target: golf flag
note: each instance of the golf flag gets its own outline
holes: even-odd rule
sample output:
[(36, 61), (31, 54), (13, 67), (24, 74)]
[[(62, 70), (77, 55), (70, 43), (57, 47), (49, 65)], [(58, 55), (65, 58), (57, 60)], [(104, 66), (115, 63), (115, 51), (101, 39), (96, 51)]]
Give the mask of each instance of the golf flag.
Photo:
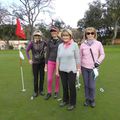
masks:
[[(19, 45), (18, 49), (19, 49), (19, 56), (21, 60), (24, 60), (24, 56), (22, 52), (21, 49), (22, 48), (21, 45)], [(19, 43), (20, 44), (20, 43)]]
[[(16, 36), (20, 37), (18, 38), (26, 39), (26, 36), (20, 23), (19, 19), (17, 19), (16, 22), (17, 22), (16, 27), (16, 33), (15, 31)], [(25, 92), (26, 90), (24, 86), (24, 82), (23, 71), (22, 64), (22, 60), (24, 60), (24, 57), (20, 49), (21, 49), (20, 44), (19, 45), (19, 50), (20, 64), (21, 77), (22, 83), (22, 91)], [(20, 41), (19, 40), (19, 42), (20, 42)]]
[(20, 57), (23, 61), (24, 60), (24, 56), (22, 52), (20, 50), (19, 53)]
[(17, 24), (16, 29), (16, 35), (21, 38), (26, 39), (26, 36), (20, 23), (19, 19), (17, 17), (16, 23), (17, 21), (16, 26)]

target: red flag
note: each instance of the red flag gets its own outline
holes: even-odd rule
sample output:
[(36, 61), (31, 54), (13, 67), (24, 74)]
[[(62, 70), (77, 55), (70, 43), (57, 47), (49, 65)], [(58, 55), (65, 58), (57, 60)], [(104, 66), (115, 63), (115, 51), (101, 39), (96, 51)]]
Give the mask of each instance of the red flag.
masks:
[(26, 36), (20, 23), (19, 19), (17, 17), (17, 22), (16, 31), (16, 35), (21, 38), (26, 39)]

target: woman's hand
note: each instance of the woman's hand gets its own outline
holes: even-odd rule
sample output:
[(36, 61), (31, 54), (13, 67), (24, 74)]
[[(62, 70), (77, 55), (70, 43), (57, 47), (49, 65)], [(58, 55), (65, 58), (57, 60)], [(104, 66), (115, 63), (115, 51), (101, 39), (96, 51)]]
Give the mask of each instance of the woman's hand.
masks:
[(45, 66), (44, 71), (47, 72), (47, 64), (45, 64)]
[(59, 73), (58, 69), (57, 71), (56, 69), (56, 76), (60, 76)]
[(80, 76), (81, 72), (81, 70), (79, 69), (77, 69), (77, 76)]
[(56, 76), (60, 76), (59, 73), (59, 64), (60, 63), (56, 62)]
[(27, 62), (29, 62), (29, 64), (33, 64), (33, 61), (31, 59)]

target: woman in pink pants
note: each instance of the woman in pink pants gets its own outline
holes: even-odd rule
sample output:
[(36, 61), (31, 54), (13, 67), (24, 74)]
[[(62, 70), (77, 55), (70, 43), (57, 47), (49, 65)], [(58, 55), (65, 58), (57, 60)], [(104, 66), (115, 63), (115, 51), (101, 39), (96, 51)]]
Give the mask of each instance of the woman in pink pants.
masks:
[[(51, 35), (51, 39), (48, 41), (47, 48), (46, 58), (45, 71), (47, 71), (47, 95), (45, 96), (45, 100), (47, 100), (51, 97), (52, 93), (52, 87), (53, 79), (56, 67), (56, 61), (58, 46), (61, 42), (60, 38), (58, 36), (59, 32), (58, 28), (57, 28), (53, 26), (50, 30)], [(54, 96), (55, 100), (58, 96), (59, 90), (59, 76), (56, 76), (55, 87)]]

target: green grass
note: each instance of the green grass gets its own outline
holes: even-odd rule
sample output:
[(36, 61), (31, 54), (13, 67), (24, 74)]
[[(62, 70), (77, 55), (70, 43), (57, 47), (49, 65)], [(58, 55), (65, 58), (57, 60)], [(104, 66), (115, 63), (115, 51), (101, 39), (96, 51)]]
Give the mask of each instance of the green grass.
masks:
[[(32, 95), (33, 91), (33, 83), (32, 79), (33, 79), (31, 67), (28, 63), (26, 56), (24, 61), (23, 62), (23, 67), (25, 84), (26, 92), (21, 92), (22, 87), (21, 86), (21, 78), (20, 73), (19, 58), (18, 51), (0, 51), (0, 120), (120, 120), (120, 97), (119, 93), (120, 89), (120, 68), (119, 70), (120, 62), (120, 46), (105, 46), (105, 51), (106, 55), (105, 59), (103, 63), (100, 67), (100, 75), (97, 80), (96, 87), (96, 107), (93, 109), (89, 107), (87, 107), (87, 108), (83, 106), (84, 99), (84, 95), (83, 82), (81, 77), (82, 88), (78, 91), (77, 92), (77, 105), (75, 110), (70, 112), (65, 109), (67, 108), (60, 108), (59, 106), (59, 102), (52, 97), (49, 101), (45, 101), (43, 97), (40, 96), (31, 102), (30, 97)], [(100, 92), (99, 89), (101, 87), (105, 89), (104, 93)], [(45, 85), (44, 83), (45, 93), (46, 91), (46, 78), (45, 80)], [(60, 93), (62, 97), (62, 86), (61, 88), (61, 92)], [(23, 52), (25, 56), (25, 51), (23, 51)]]

